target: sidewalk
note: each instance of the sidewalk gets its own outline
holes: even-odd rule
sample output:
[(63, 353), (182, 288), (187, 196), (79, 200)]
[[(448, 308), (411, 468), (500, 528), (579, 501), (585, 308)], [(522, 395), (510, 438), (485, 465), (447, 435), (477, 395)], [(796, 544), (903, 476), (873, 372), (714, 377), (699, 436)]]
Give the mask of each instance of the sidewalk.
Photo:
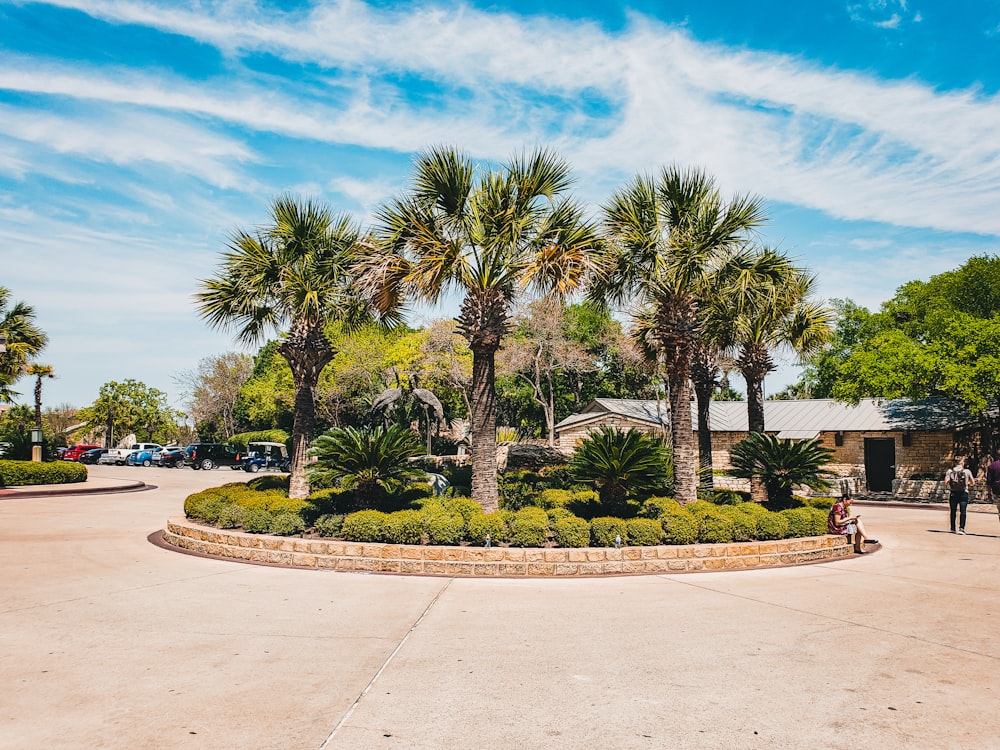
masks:
[(84, 482), (48, 485), (39, 485), (0, 487), (0, 500), (13, 498), (51, 497), (96, 494), (105, 494), (125, 492), (134, 492), (148, 489), (149, 485), (141, 481), (102, 477), (90, 477)]

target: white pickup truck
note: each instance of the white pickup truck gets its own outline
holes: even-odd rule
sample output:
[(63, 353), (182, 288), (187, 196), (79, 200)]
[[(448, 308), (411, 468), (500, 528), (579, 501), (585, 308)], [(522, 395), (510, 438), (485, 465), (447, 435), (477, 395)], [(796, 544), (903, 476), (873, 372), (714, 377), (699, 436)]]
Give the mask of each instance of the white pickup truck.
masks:
[(135, 443), (127, 448), (113, 448), (99, 458), (98, 463), (106, 465), (110, 464), (125, 465), (128, 457), (133, 451), (153, 450), (161, 448), (160, 444), (152, 443)]

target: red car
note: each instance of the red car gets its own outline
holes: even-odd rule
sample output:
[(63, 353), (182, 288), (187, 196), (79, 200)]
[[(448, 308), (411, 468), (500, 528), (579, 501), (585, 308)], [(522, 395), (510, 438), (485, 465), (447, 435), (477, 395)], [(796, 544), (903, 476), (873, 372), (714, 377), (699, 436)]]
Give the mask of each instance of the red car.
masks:
[(63, 453), (62, 458), (63, 460), (74, 461), (79, 461), (81, 455), (87, 451), (101, 448), (101, 446), (93, 445), (77, 445), (69, 448)]

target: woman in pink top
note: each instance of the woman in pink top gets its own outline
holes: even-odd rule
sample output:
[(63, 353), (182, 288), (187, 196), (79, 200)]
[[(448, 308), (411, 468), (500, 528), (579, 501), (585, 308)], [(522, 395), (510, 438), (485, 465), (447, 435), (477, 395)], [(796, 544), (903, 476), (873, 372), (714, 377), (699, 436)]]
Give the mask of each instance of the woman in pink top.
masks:
[(828, 516), (828, 534), (853, 535), (854, 548), (855, 554), (865, 554), (864, 543), (876, 544), (879, 540), (869, 538), (865, 529), (860, 520), (860, 514), (850, 516), (850, 510), (853, 504), (853, 499), (849, 494), (845, 494), (841, 499), (832, 506)]

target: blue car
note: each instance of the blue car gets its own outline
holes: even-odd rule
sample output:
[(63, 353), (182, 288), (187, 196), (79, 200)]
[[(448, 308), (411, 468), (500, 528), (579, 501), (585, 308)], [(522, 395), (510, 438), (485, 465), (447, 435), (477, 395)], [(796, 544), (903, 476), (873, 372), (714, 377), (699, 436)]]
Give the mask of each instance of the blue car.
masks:
[(140, 466), (148, 467), (152, 465), (154, 461), (154, 454), (159, 452), (160, 448), (155, 450), (132, 451), (126, 459), (126, 464), (133, 466)]

